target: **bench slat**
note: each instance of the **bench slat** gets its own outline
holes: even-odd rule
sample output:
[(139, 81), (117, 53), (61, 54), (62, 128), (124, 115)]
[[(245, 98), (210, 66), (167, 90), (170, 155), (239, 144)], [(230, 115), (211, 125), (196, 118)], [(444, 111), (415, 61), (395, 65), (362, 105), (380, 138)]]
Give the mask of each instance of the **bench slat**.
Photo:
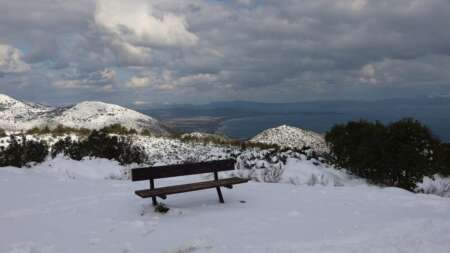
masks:
[(205, 189), (214, 188), (222, 186), (232, 186), (230, 185), (245, 183), (249, 181), (249, 179), (246, 179), (235, 177), (232, 178), (224, 179), (217, 181), (208, 181), (196, 183), (187, 184), (171, 186), (158, 188), (151, 190), (152, 189), (141, 190), (135, 191), (136, 195), (137, 195), (143, 198), (154, 197), (162, 195), (167, 195), (186, 192), (195, 191)]
[(131, 173), (131, 177), (132, 181), (139, 181), (152, 179), (165, 178), (179, 176), (192, 175), (196, 174), (209, 173), (223, 171), (234, 170), (235, 160), (231, 159), (226, 160), (221, 160), (204, 162), (187, 164), (183, 164), (162, 166), (149, 167), (132, 169)]

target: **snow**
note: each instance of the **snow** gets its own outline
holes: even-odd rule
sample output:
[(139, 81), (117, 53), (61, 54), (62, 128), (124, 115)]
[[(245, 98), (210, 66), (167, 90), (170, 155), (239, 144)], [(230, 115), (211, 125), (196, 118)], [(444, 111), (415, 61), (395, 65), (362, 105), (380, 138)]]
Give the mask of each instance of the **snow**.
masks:
[(36, 171), (40, 173), (45, 173), (57, 176), (61, 179), (76, 179), (80, 178), (87, 179), (123, 179), (127, 178), (126, 173), (127, 169), (120, 166), (118, 162), (112, 160), (96, 158), (94, 159), (85, 159), (81, 161), (72, 160), (61, 155), (59, 155), (54, 159), (48, 160), (43, 163), (35, 165), (30, 171)]
[(0, 128), (15, 131), (23, 129), (27, 129), (31, 128), (35, 126), (40, 126), (44, 125), (46, 120), (44, 116), (47, 112), (51, 111), (53, 108), (31, 103), (26, 103), (12, 98), (6, 95), (0, 94)]
[(308, 160), (301, 160), (289, 158), (287, 162), (282, 176), (280, 182), (283, 183), (288, 183), (296, 185), (307, 185), (314, 186), (312, 185), (333, 186), (356, 185), (365, 184), (365, 181), (361, 179), (353, 177), (346, 173), (345, 171), (337, 170), (329, 166), (322, 164), (314, 165), (314, 161)]
[(428, 194), (433, 194), (444, 197), (450, 197), (450, 178), (443, 177), (437, 174), (431, 177), (424, 177), (422, 181), (417, 184), (416, 191)]
[[(49, 145), (51, 146), (60, 140), (62, 140), (68, 137), (72, 139), (73, 140), (79, 140), (80, 138), (81, 137), (75, 134), (64, 134), (60, 136), (54, 136), (50, 134), (36, 135), (32, 135), (26, 134), (28, 135), (22, 135), (24, 136), (26, 140), (39, 141), (44, 141)], [(6, 148), (10, 143), (10, 135), (15, 135), (18, 142), (21, 142), (22, 137), (21, 133), (13, 132), (15, 133), (10, 132), (12, 133), (7, 133), (7, 137), (0, 137), (0, 149), (2, 148)]]
[(134, 144), (143, 147), (153, 165), (157, 165), (174, 164), (189, 161), (203, 161), (223, 159), (229, 158), (231, 154), (235, 154), (240, 152), (238, 147), (223, 145), (216, 145), (212, 143), (206, 143), (182, 141), (178, 139), (164, 137), (144, 136), (134, 136), (133, 140)]
[[(0, 252), (10, 253), (109, 252), (146, 252), (306, 252), (450, 252), (450, 199), (431, 195), (415, 194), (396, 188), (380, 188), (357, 183), (352, 186), (332, 187), (320, 185), (251, 182), (236, 186), (233, 190), (223, 189), (226, 204), (218, 203), (215, 189), (168, 196), (163, 202), (171, 209), (166, 215), (153, 212), (150, 200), (136, 197), (132, 191), (148, 187), (148, 182), (134, 182), (112, 179), (128, 168), (122, 168), (114, 162), (105, 160), (88, 160), (76, 162), (59, 158), (30, 169), (4, 168), (0, 170)], [(311, 172), (318, 173), (307, 161), (288, 161), (285, 171), (291, 177), (295, 176), (303, 183)], [(167, 185), (193, 181), (194, 177), (180, 177), (170, 179), (158, 180), (156, 185)], [(343, 176), (323, 169), (322, 174), (331, 178)]]
[[(149, 165), (158, 165), (232, 158), (237, 160), (237, 170), (220, 174), (221, 178), (233, 175), (251, 178), (252, 182), (237, 186), (232, 190), (223, 189), (226, 204), (218, 204), (215, 189), (170, 196), (164, 201), (171, 210), (165, 216), (154, 212), (149, 200), (143, 200), (132, 194), (135, 190), (148, 188), (148, 182), (128, 182), (129, 169), (138, 165), (123, 167), (116, 162), (104, 159), (89, 159), (75, 161), (59, 156), (28, 168), (0, 168), (0, 252), (11, 253), (92, 252), (273, 252), (450, 252), (450, 223), (448, 216), (450, 209), (450, 199), (427, 194), (415, 194), (396, 188), (378, 188), (348, 174), (298, 152), (253, 148), (242, 149), (237, 146), (185, 141), (163, 137), (135, 135), (133, 139), (136, 145), (142, 146), (149, 157)], [(67, 108), (53, 108), (22, 102), (0, 94), (0, 126), (9, 130), (26, 129), (41, 124), (61, 124), (73, 127), (98, 128), (116, 123), (135, 128), (152, 128), (156, 134), (165, 131), (156, 119), (116, 105), (97, 102), (84, 102)], [(308, 146), (318, 153), (328, 150), (322, 135), (294, 127), (282, 126), (267, 130), (255, 137), (252, 141), (288, 147), (302, 148)], [(416, 191), (450, 197), (450, 179), (436, 175), (419, 183)], [(158, 180), (157, 185), (170, 185), (202, 180), (212, 175), (199, 175)], [(33, 136), (27, 135), (27, 139), (46, 140), (50, 145), (67, 136), (54, 137), (50, 135)], [(201, 133), (194, 133), (184, 137), (209, 138), (213, 136)], [(0, 138), (0, 147), (8, 146), (8, 138)]]
[(296, 148), (301, 149), (305, 147), (310, 147), (314, 151), (319, 153), (323, 153), (329, 151), (323, 136), (317, 133), (299, 128), (285, 125), (283, 125), (278, 127), (265, 130), (250, 140), (251, 142), (268, 144), (277, 145), (281, 147)]

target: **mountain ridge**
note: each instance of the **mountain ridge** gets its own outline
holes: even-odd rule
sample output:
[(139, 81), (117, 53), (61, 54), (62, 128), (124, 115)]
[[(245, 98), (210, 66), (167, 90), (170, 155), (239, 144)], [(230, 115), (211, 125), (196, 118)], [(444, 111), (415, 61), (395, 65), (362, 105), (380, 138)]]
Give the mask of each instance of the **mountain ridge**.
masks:
[(4, 94), (0, 94), (0, 128), (10, 131), (19, 131), (28, 130), (35, 127), (55, 127), (58, 125), (75, 128), (97, 129), (114, 124), (120, 124), (125, 127), (139, 130), (144, 129), (150, 130), (153, 134), (164, 135), (168, 133), (164, 126), (155, 118), (121, 106), (97, 101), (86, 101), (78, 103), (74, 105), (67, 106), (53, 107), (21, 101)]

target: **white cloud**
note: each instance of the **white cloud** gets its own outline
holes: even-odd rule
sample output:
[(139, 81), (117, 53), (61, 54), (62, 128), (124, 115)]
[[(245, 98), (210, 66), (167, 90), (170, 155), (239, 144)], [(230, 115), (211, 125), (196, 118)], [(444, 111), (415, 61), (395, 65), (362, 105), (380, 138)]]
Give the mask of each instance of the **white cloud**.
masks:
[(188, 25), (184, 18), (171, 13), (165, 13), (159, 17), (153, 16), (152, 7), (148, 1), (140, 0), (98, 0), (95, 15), (95, 23), (100, 27), (105, 29), (109, 32), (121, 38), (124, 42), (137, 47), (184, 46), (194, 46), (198, 41), (198, 37), (194, 34), (188, 31)]
[(112, 91), (113, 87), (112, 83), (116, 80), (116, 72), (111, 69), (105, 69), (98, 71), (87, 73), (81, 73), (76, 69), (72, 69), (72, 73), (66, 74), (61, 78), (53, 82), (53, 85), (59, 88), (72, 89), (85, 89), (96, 88), (103, 91)]
[(339, 7), (355, 11), (359, 11), (363, 9), (367, 6), (367, 0), (341, 0), (337, 1)]
[(126, 83), (126, 87), (130, 88), (137, 89), (149, 88), (153, 90), (166, 91), (175, 89), (177, 84), (176, 78), (172, 74), (172, 72), (168, 70), (165, 70), (160, 73), (152, 71), (143, 71), (140, 75), (131, 77)]
[(450, 67), (450, 56), (445, 56), (429, 55), (414, 60), (414, 61), (394, 59), (387, 58), (380, 61), (368, 64), (361, 69), (359, 74), (360, 76), (359, 80), (361, 84), (376, 84), (382, 86), (394, 86), (398, 87), (402, 86), (429, 85), (434, 83), (439, 84), (446, 84), (450, 78), (450, 73), (448, 70)]
[(143, 71), (140, 75), (131, 77), (126, 83), (126, 87), (135, 89), (150, 88), (154, 90), (164, 91), (168, 91), (178, 89), (203, 89), (206, 87), (210, 89), (219, 84), (221, 80), (222, 74), (216, 74), (202, 73), (190, 75), (176, 75), (169, 70), (165, 70), (160, 73), (152, 71)]
[(361, 83), (368, 84), (375, 84), (377, 83), (376, 74), (376, 70), (374, 65), (372, 64), (368, 64), (364, 66), (363, 66), (360, 72), (361, 77), (359, 79)]
[(142, 105), (146, 105), (150, 103), (148, 101), (144, 101), (138, 100), (136, 101), (134, 101), (133, 104), (138, 106)]
[(234, 2), (238, 3), (236, 4), (246, 5), (250, 5), (254, 3), (254, 0), (234, 0)]
[(178, 85), (189, 86), (198, 86), (209, 85), (210, 87), (220, 79), (217, 75), (205, 73), (201, 73), (197, 74), (180, 77), (177, 81)]
[(21, 51), (15, 48), (8, 45), (2, 44), (0, 44), (0, 76), (6, 74), (13, 74), (22, 73), (27, 71), (30, 70), (30, 66), (23, 60), (23, 55)]
[(132, 88), (143, 88), (148, 87), (151, 85), (150, 78), (148, 77), (141, 77), (135, 76), (131, 78), (130, 79), (127, 83), (126, 86)]

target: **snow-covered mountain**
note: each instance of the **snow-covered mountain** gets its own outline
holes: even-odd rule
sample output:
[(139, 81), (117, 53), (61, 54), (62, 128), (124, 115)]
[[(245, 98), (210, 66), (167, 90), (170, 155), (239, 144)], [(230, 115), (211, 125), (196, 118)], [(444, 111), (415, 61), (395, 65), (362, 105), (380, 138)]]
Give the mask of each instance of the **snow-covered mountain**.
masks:
[(54, 108), (36, 104), (23, 102), (10, 97), (6, 95), (0, 94), (0, 128), (7, 130), (15, 131), (20, 130), (32, 128), (32, 127), (45, 125), (47, 121), (47, 113), (55, 109)]
[(64, 107), (51, 107), (30, 103), (20, 101), (5, 95), (0, 94), (0, 128), (11, 131), (26, 130), (35, 127), (40, 127), (45, 126), (54, 127), (58, 125), (63, 125), (68, 127), (79, 128), (97, 129), (114, 124), (120, 124), (128, 128), (141, 129), (147, 129), (155, 134), (162, 135), (168, 133), (158, 120), (138, 112), (117, 105), (100, 102), (82, 102), (72, 106)]
[(125, 127), (136, 129), (148, 129), (152, 131), (152, 133), (159, 134), (165, 134), (167, 132), (157, 120), (151, 117), (135, 111), (117, 105), (100, 102), (82, 102), (70, 107), (66, 108), (57, 113), (50, 121), (54, 124), (60, 124), (65, 126), (77, 128), (82, 127), (90, 129), (96, 129), (115, 124), (120, 124)]
[(278, 127), (265, 130), (250, 140), (252, 142), (257, 143), (272, 144), (277, 145), (283, 147), (298, 148), (309, 147), (313, 150), (317, 152), (322, 153), (328, 151), (328, 148), (325, 141), (324, 136), (314, 132), (298, 128), (284, 125)]

